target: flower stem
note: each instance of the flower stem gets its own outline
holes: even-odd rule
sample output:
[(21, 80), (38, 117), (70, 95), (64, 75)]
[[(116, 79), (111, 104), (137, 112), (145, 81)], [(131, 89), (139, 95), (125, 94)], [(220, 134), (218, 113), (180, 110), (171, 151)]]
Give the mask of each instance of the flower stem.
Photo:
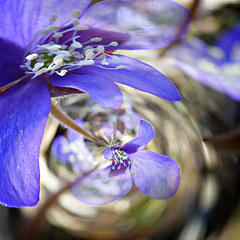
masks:
[(96, 142), (96, 143), (104, 146), (108, 146), (107, 144), (97, 139), (90, 134), (85, 130), (83, 129), (79, 126), (65, 113), (52, 102), (51, 105), (51, 109), (50, 113), (57, 119), (62, 123), (69, 127), (70, 128), (74, 130), (83, 135), (90, 140)]

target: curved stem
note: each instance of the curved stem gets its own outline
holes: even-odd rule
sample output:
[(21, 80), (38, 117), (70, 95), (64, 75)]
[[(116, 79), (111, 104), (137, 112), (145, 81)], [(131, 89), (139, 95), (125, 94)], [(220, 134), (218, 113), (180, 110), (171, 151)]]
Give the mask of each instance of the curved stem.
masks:
[(90, 134), (85, 130), (83, 129), (78, 125), (65, 113), (52, 102), (51, 105), (51, 109), (50, 113), (57, 119), (62, 123), (69, 127), (70, 128), (85, 136), (87, 138), (103, 146), (108, 146), (107, 144), (97, 139)]

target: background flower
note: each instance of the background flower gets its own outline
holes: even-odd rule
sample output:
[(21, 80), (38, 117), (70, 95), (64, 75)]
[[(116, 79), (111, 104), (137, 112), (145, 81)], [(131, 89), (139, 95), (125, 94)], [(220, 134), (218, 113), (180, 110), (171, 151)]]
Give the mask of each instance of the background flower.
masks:
[(201, 39), (190, 39), (182, 42), (173, 48), (166, 54), (175, 58), (172, 61), (174, 65), (178, 67), (195, 80), (218, 91), (226, 94), (235, 100), (240, 101), (240, 29), (240, 23), (219, 35), (213, 46), (207, 46)]
[(144, 120), (141, 120), (138, 132), (134, 139), (122, 146), (114, 146), (109, 148), (104, 151), (104, 156), (107, 160), (112, 161), (111, 165), (103, 169), (79, 177), (72, 183), (70, 188), (73, 195), (80, 201), (89, 205), (103, 205), (114, 201), (120, 198), (130, 191), (134, 182), (138, 189), (144, 194), (153, 199), (168, 199), (174, 195), (178, 188), (180, 180), (180, 173), (179, 164), (169, 157), (155, 153), (151, 151), (142, 149), (154, 138), (154, 131), (150, 123)]

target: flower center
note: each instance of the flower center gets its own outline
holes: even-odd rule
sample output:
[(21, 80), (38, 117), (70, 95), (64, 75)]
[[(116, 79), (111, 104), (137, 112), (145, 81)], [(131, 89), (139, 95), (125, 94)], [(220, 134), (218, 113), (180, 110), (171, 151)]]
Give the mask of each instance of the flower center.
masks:
[(131, 167), (133, 163), (129, 158), (127, 154), (123, 151), (117, 150), (113, 150), (113, 154), (112, 157), (113, 155), (112, 161), (113, 167), (112, 165), (112, 170), (116, 170), (114, 169), (120, 170), (122, 168), (126, 169), (125, 170), (125, 172), (131, 172)]
[(20, 67), (24, 69), (26, 74), (31, 74), (33, 79), (40, 75), (45, 73), (49, 75), (56, 73), (63, 77), (66, 73), (87, 65), (94, 65), (101, 68), (112, 70), (125, 68), (124, 66), (108, 67), (109, 63), (106, 59), (110, 58), (115, 61), (119, 61), (118, 57), (111, 54), (116, 50), (110, 48), (118, 46), (117, 42), (113, 41), (108, 44), (97, 44), (103, 42), (103, 39), (99, 37), (93, 37), (86, 41), (82, 42), (79, 41), (80, 35), (79, 33), (87, 30), (90, 28), (84, 25), (80, 25), (79, 17), (81, 13), (79, 10), (74, 10), (71, 19), (59, 26), (52, 24), (57, 19), (57, 15), (53, 14), (50, 19), (50, 23), (48, 26), (37, 32), (30, 44), (25, 48), (25, 61)]

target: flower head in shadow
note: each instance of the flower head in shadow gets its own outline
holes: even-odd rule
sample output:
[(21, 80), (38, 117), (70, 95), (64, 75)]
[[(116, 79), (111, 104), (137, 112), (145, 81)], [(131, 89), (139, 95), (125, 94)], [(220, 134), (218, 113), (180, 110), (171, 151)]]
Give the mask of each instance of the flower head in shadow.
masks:
[(120, 198), (130, 191), (134, 182), (136, 186), (142, 193), (151, 198), (156, 199), (167, 199), (173, 196), (177, 191), (180, 181), (180, 171), (178, 163), (169, 157), (155, 153), (149, 150), (144, 150), (145, 146), (151, 141), (154, 136), (154, 131), (150, 123), (144, 120), (141, 120), (138, 132), (134, 139), (122, 146), (112, 146), (104, 151), (104, 157), (108, 160), (112, 162), (108, 167), (77, 178), (72, 184), (70, 188), (73, 195), (80, 201), (86, 204), (96, 206), (110, 203)]

